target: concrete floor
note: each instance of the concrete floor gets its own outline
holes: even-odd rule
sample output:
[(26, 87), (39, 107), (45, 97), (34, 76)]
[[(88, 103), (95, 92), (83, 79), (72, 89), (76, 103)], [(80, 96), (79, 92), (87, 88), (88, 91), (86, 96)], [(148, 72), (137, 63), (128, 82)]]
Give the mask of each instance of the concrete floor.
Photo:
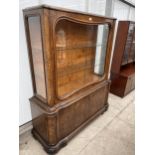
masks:
[[(122, 99), (112, 94), (109, 95), (109, 104), (110, 104), (109, 108), (107, 112), (100, 116), (95, 120), (81, 132), (70, 141), (67, 146), (66, 146), (59, 151), (56, 155), (134, 155), (135, 153), (135, 140), (134, 135), (135, 131), (134, 110), (134, 91)], [(39, 142), (35, 140), (32, 136), (30, 132), (28, 132), (20, 136), (20, 155), (47, 155), (47, 154), (43, 149)]]

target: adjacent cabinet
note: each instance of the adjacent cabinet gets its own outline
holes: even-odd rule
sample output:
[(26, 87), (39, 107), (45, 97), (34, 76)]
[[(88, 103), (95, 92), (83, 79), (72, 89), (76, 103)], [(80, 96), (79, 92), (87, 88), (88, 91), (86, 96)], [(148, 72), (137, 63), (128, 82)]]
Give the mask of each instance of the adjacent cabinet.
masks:
[(30, 98), (33, 121), (33, 134), (41, 143), (47, 152), (52, 153), (57, 151), (64, 145), (78, 132), (87, 124), (100, 114), (107, 110), (108, 106), (107, 102), (110, 82), (108, 78), (114, 28), (115, 26), (115, 19), (101, 16), (57, 8), (53, 8), (45, 5), (24, 9), (25, 28), (26, 32), (29, 55), (34, 95)]
[(111, 92), (121, 97), (123, 97), (133, 90), (135, 87), (135, 23), (131, 21), (119, 21), (118, 26), (116, 38), (114, 51), (112, 63), (111, 72), (111, 79), (112, 81), (110, 91)]

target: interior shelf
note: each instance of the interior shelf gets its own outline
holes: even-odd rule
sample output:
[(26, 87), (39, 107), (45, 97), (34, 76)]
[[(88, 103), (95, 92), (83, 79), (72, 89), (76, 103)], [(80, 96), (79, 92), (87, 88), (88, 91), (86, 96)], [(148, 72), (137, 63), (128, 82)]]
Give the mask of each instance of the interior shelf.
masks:
[(122, 66), (120, 71), (120, 75), (127, 77), (134, 74), (135, 72), (135, 63), (132, 63), (128, 64), (124, 66)]
[(62, 80), (63, 81), (61, 84), (59, 80), (58, 87), (59, 85), (58, 94), (62, 97), (79, 89), (83, 88), (86, 84), (89, 85), (91, 83), (97, 82), (97, 81), (102, 79), (102, 77), (97, 75), (92, 74), (94, 73), (90, 73), (86, 72), (88, 73), (81, 72), (81, 75), (85, 75), (84, 74), (86, 75), (82, 77), (84, 78), (80, 78), (80, 74), (78, 72), (79, 76), (77, 76), (78, 78), (71, 76), (73, 77), (69, 76), (63, 77)]
[(81, 44), (81, 45), (67, 46), (60, 46), (62, 45), (56, 46), (56, 51), (70, 50), (75, 49), (80, 49), (91, 48), (100, 47), (98, 46), (102, 47), (105, 45), (102, 44)]

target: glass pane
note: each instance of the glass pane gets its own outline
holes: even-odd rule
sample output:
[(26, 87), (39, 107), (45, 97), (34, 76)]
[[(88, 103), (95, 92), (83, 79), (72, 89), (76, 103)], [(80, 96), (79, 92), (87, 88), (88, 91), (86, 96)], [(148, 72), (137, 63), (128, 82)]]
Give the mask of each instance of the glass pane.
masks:
[(130, 31), (132, 37), (131, 42), (131, 47), (130, 54), (128, 62), (131, 63), (129, 62), (134, 62), (135, 58), (135, 29), (134, 24), (130, 24), (130, 28), (131, 26)]
[(46, 98), (45, 81), (44, 73), (43, 60), (42, 42), (41, 37), (41, 31), (40, 22), (40, 18), (39, 16), (35, 16), (33, 17), (29, 17), (28, 20), (30, 35), (31, 46), (32, 52), (32, 56), (34, 69), (34, 73), (36, 86), (36, 93), (41, 96), (45, 98)]
[(131, 58), (133, 61), (134, 63), (135, 59), (135, 37), (134, 35), (133, 40), (131, 50)]
[(134, 24), (130, 24), (129, 27), (127, 39), (125, 47), (125, 50), (122, 61), (122, 65), (126, 65), (128, 63), (133, 62), (133, 57), (131, 51), (133, 50), (131, 48), (133, 43), (134, 29)]
[(57, 86), (58, 96), (63, 97), (68, 94), (78, 90), (91, 83), (96, 82), (101, 79), (103, 78), (106, 52), (108, 35), (109, 31), (109, 27), (107, 24), (101, 25), (87, 25), (76, 23), (66, 20), (60, 20), (56, 26), (56, 43), (57, 63), (56, 68), (57, 66)]

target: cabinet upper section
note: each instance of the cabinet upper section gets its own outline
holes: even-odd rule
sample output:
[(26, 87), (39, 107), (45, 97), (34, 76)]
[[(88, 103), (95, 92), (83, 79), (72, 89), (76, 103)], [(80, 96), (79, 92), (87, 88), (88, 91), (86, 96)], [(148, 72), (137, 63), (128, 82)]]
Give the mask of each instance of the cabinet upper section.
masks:
[(50, 105), (52, 105), (56, 103), (67, 99), (70, 97), (75, 97), (77, 93), (82, 93), (83, 89), (94, 87), (98, 83), (108, 79), (109, 66), (111, 54), (113, 35), (115, 23), (115, 19), (79, 12), (42, 5), (43, 6), (34, 7), (23, 10), (24, 12), (25, 26), (26, 30), (30, 61), (33, 85), (34, 91), (34, 95), (38, 98)]

